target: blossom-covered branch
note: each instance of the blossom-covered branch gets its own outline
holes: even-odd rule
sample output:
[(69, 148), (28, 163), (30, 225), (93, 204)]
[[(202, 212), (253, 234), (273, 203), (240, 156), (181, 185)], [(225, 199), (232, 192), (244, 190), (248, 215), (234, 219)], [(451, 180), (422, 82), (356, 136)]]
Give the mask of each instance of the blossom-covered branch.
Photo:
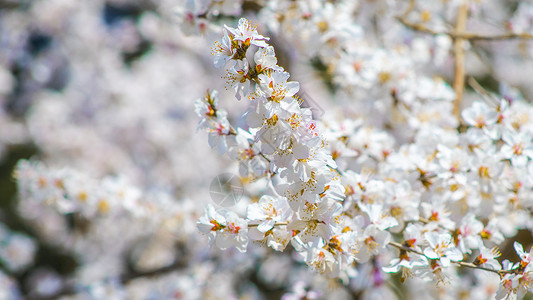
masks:
[[(249, 100), (249, 108), (245, 116), (249, 130), (238, 128), (235, 140), (241, 135), (249, 137), (244, 149), (239, 149), (238, 143), (231, 141), (228, 152), (259, 153), (253, 148), (259, 149), (268, 164), (267, 170), (275, 170), (275, 176), (267, 177), (270, 195), (263, 195), (258, 202), (248, 204), (246, 216), (240, 216), (234, 212), (208, 205), (206, 213), (198, 222), (199, 230), (208, 235), (212, 243), (223, 249), (234, 246), (240, 251), (246, 251), (249, 240), (259, 240), (280, 252), (290, 243), (307, 264), (319, 272), (334, 277), (347, 277), (354, 265), (372, 261), (376, 257), (390, 257), (386, 246), (390, 244), (400, 250), (399, 256), (391, 260), (382, 271), (395, 273), (401, 270), (403, 279), (413, 276), (434, 279), (438, 282), (447, 282), (453, 265), (500, 274), (502, 283), (500, 295), (519, 293), (524, 285), (510, 287), (506, 282), (527, 281), (529, 260), (519, 244), (514, 245), (523, 260), (517, 264), (504, 263), (503, 269), (497, 259), (499, 252), (487, 245), (496, 245), (504, 239), (495, 221), (485, 223), (478, 220), (492, 212), (483, 212), (480, 216), (479, 204), (490, 196), (495, 187), (493, 180), (504, 180), (497, 174), (522, 169), (531, 157), (531, 146), (513, 129), (509, 127), (505, 118), (510, 103), (503, 101), (493, 109), (479, 101), (461, 113), (468, 130), (458, 139), (436, 145), (424, 145), (422, 140), (388, 153), (377, 161), (383, 177), (370, 178), (349, 169), (345, 163), (340, 169), (337, 162), (344, 156), (328, 146), (335, 135), (345, 141), (358, 132), (357, 126), (349, 131), (339, 132), (334, 122), (312, 120), (310, 112), (300, 107), (295, 95), (298, 90), (298, 83), (288, 81), (289, 74), (276, 64), (274, 49), (266, 43), (269, 39), (258, 34), (255, 27), (245, 19), (241, 19), (237, 28), (225, 27), (223, 40), (214, 46), (215, 64), (219, 67), (228, 66), (226, 77), (229, 89), (234, 90), (237, 98)], [(484, 147), (497, 147), (502, 156), (494, 156), (490, 159), (478, 150)], [(452, 213), (454, 206), (464, 200), (469, 212), (461, 217)], [(392, 232), (403, 234), (405, 243), (394, 242)], [(201, 126), (214, 116), (200, 112)], [(259, 48), (253, 55), (248, 54), (251, 44)], [(361, 156), (345, 153), (347, 161)], [(472, 263), (463, 262), (470, 254), (474, 257)], [(415, 156), (428, 157), (423, 161), (416, 161)], [(209, 103), (209, 97), (196, 103)], [(399, 166), (405, 172), (395, 173)], [(496, 145), (492, 140), (504, 142)], [(491, 214), (499, 214), (495, 208)], [(510, 188), (511, 194), (518, 191)], [(470, 192), (464, 193), (468, 185)], [(496, 153), (494, 149), (487, 153)]]

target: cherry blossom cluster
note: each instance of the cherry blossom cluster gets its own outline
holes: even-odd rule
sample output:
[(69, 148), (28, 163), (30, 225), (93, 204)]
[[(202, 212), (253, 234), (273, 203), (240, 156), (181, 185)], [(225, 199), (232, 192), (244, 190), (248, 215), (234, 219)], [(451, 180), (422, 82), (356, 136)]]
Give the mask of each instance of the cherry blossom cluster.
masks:
[[(87, 261), (103, 254), (98, 253), (98, 248), (106, 245), (108, 249), (105, 254), (109, 271), (118, 267), (109, 263), (113, 258), (122, 256), (135, 240), (154, 231), (161, 231), (162, 223), (174, 217), (173, 213), (177, 208), (170, 203), (168, 197), (160, 196), (153, 200), (147, 201), (156, 195), (144, 194), (125, 179), (111, 176), (98, 180), (71, 168), (55, 168), (46, 166), (41, 162), (23, 160), (18, 163), (14, 175), (17, 179), (19, 194), (24, 200), (19, 204), (19, 209), (33, 224), (41, 235), (56, 246), (76, 252)], [(150, 268), (159, 264), (172, 263), (172, 251), (159, 242), (153, 242), (161, 246), (150, 255), (159, 255), (159, 259), (154, 259), (144, 262), (142, 256), (151, 251), (150, 249), (140, 250), (135, 255), (140, 268)], [(162, 219), (156, 220), (148, 217), (152, 214), (158, 214)], [(120, 229), (124, 226), (129, 226), (132, 230), (125, 233)], [(82, 236), (92, 236), (91, 240), (85, 240)], [(36, 217), (37, 212), (47, 217)]]
[[(247, 218), (255, 222), (256, 227), (249, 230), (254, 240), (264, 240), (278, 250), (283, 250), (295, 232), (302, 245), (313, 241), (319, 237), (327, 238), (332, 236), (336, 216), (335, 211), (340, 212), (340, 204), (336, 202), (344, 190), (340, 183), (335, 163), (326, 150), (324, 140), (319, 134), (316, 122), (312, 120), (311, 109), (299, 107), (301, 101), (296, 94), (299, 88), (299, 83), (288, 81), (290, 75), (282, 67), (278, 66), (273, 47), (265, 43), (268, 39), (258, 34), (256, 28), (245, 19), (240, 19), (238, 28), (225, 27), (224, 39), (214, 45), (215, 65), (220, 67), (229, 65), (226, 77), (229, 89), (235, 89), (237, 99), (246, 98), (252, 103), (246, 114), (247, 130), (230, 131), (224, 112), (216, 107), (215, 93), (208, 94), (206, 98), (198, 100), (196, 104), (196, 111), (202, 118), (199, 127), (205, 127), (210, 133), (209, 137), (211, 146), (215, 146), (212, 141), (218, 140), (218, 150), (230, 144), (229, 152), (238, 154), (234, 158), (249, 166), (240, 169), (253, 171), (253, 177), (267, 176), (274, 182), (276, 197), (264, 195), (257, 204), (248, 207)], [(223, 249), (228, 246), (228, 238), (234, 237), (238, 250), (245, 250), (247, 241), (248, 224), (231, 212), (223, 211), (221, 215), (210, 205), (206, 216), (199, 221), (200, 230), (211, 235)], [(253, 62), (248, 62), (247, 53), (251, 46), (259, 47), (253, 55)], [(289, 222), (290, 218), (297, 218), (287, 226), (274, 227), (275, 223)], [(282, 199), (278, 198), (278, 194), (284, 195)], [(258, 156), (260, 161), (253, 161)]]
[[(353, 114), (352, 118), (364, 121), (366, 125), (389, 131), (400, 141), (410, 140), (417, 131), (428, 123), (434, 123), (442, 127), (457, 127), (457, 121), (452, 114), (453, 90), (443, 79), (428, 72), (422, 72), (426, 66), (441, 67), (450, 58), (448, 53), (452, 40), (446, 36), (439, 36), (434, 39), (418, 37), (407, 37), (406, 29), (396, 22), (390, 22), (394, 17), (389, 18), (377, 17), (378, 12), (373, 10), (383, 9), (382, 14), (389, 16), (405, 9), (402, 1), (394, 2), (388, 7), (366, 7), (351, 1), (344, 1), (334, 4), (330, 2), (314, 1), (295, 3), (287, 1), (269, 3), (262, 12), (264, 19), (281, 20), (267, 23), (270, 29), (281, 35), (287, 40), (297, 40), (296, 46), (301, 50), (303, 56), (312, 60), (324, 68), (324, 75), (330, 86), (337, 94), (337, 101)], [(384, 22), (375, 29), (383, 40), (383, 47), (377, 47), (370, 33), (364, 30), (365, 19), (374, 15), (378, 22)], [(442, 9), (440, 4), (432, 3), (427, 6), (436, 10)], [(456, 6), (455, 2), (450, 6)]]
[(22, 160), (18, 164), (15, 173), (19, 187), (19, 193), (26, 199), (30, 198), (37, 203), (42, 203), (53, 207), (59, 212), (65, 214), (77, 213), (87, 218), (91, 218), (97, 215), (109, 214), (113, 215), (130, 214), (139, 216), (147, 214), (146, 207), (140, 200), (141, 192), (119, 178), (106, 178), (99, 182), (69, 169), (48, 170), (40, 163)]
[[(193, 201), (185, 200), (178, 202), (172, 200), (171, 195), (163, 192), (154, 193), (140, 190), (123, 178), (109, 176), (101, 179), (97, 179), (72, 168), (50, 167), (41, 162), (23, 160), (18, 163), (15, 174), (19, 188), (20, 197), (25, 200), (19, 204), (21, 212), (36, 229), (41, 237), (65, 251), (73, 251), (83, 263), (72, 279), (75, 285), (50, 271), (35, 275), (36, 295), (52, 295), (73, 294), (90, 299), (115, 298), (123, 299), (133, 295), (147, 298), (155, 295), (165, 298), (178, 294), (186, 298), (201, 298), (208, 294), (222, 292), (229, 297), (233, 297), (232, 283), (237, 280), (225, 274), (228, 267), (214, 265), (207, 257), (216, 257), (217, 253), (209, 253), (202, 245), (202, 241), (189, 238), (196, 235), (194, 220), (199, 215)], [(33, 240), (21, 234), (9, 234), (6, 229), (2, 234), (3, 245), (0, 249), (0, 258), (14, 273), (31, 264), (36, 249)], [(130, 266), (135, 272), (131, 275), (124, 270), (123, 261), (125, 253)], [(158, 272), (162, 274), (155, 280), (143, 280), (143, 276), (154, 276)], [(220, 259), (234, 260), (233, 254), (223, 254)], [(251, 264), (246, 257), (240, 257), (245, 266)], [(216, 287), (206, 284), (209, 282), (220, 282)], [(107, 249), (102, 254), (101, 247)]]
[[(445, 125), (438, 121), (429, 122), (412, 133), (413, 142), (396, 145), (406, 137), (371, 128), (365, 120), (345, 118), (340, 114), (327, 116), (321, 121), (312, 119), (312, 114), (300, 104), (306, 101), (297, 97), (298, 83), (288, 81), (290, 75), (276, 64), (274, 50), (246, 19), (241, 19), (237, 28), (225, 27), (223, 39), (214, 45), (215, 67), (227, 66), (227, 88), (235, 90), (237, 99), (246, 98), (250, 105), (244, 116), (247, 127), (235, 130), (228, 122), (225, 111), (218, 108), (216, 92), (208, 92), (206, 97), (196, 101), (196, 112), (201, 118), (199, 127), (208, 131), (210, 144), (239, 162), (242, 176), (266, 185), (256, 202), (248, 203), (244, 214), (208, 204), (205, 215), (198, 220), (198, 227), (218, 248), (225, 249), (233, 245), (240, 251), (245, 251), (250, 240), (257, 240), (278, 251), (283, 251), (289, 243), (305, 263), (320, 273), (346, 280), (357, 277), (361, 264), (382, 265), (380, 277), (401, 271), (401, 280), (414, 277), (442, 284), (448, 283), (457, 275), (457, 266), (497, 274), (500, 284), (495, 296), (499, 299), (515, 295), (522, 297), (531, 286), (528, 255), (519, 243), (514, 244), (521, 261), (517, 263), (504, 262), (502, 266), (498, 260), (500, 253), (497, 247), (508, 237), (514, 236), (517, 230), (530, 228), (529, 216), (530, 212), (529, 195), (533, 183), (522, 175), (528, 172), (533, 158), (530, 123), (531, 106), (519, 97), (498, 100), (497, 96), (485, 95), (484, 101), (476, 101), (461, 113), (466, 129), (457, 134), (454, 121)], [(448, 94), (448, 100), (453, 100), (454, 92), (443, 86), (436, 95)], [(421, 105), (428, 98), (413, 94), (413, 106)], [(264, 166), (266, 160), (268, 167), (249, 172), (254, 165)], [(247, 54), (253, 44), (257, 49), (255, 53)], [(262, 163), (250, 163), (257, 156)], [(396, 89), (392, 97), (400, 97)]]

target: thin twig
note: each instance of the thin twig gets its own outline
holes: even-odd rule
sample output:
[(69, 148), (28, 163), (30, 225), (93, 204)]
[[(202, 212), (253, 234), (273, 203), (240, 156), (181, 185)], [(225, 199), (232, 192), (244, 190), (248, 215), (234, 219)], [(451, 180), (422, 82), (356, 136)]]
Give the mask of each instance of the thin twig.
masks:
[(489, 92), (482, 87), (472, 76), (469, 76), (468, 80), (468, 84), (479, 94), (488, 100), (489, 100), (493, 103), (494, 101), (497, 105), (499, 101), (497, 98)]
[(261, 152), (258, 152), (259, 156), (260, 155), (266, 160), (270, 163), (272, 161), (270, 159), (265, 156), (266, 155)]
[(409, 21), (403, 16), (395, 17), (400, 23), (409, 28), (413, 30), (433, 35), (447, 35), (454, 39), (458, 39), (458, 38), (472, 41), (476, 40), (491, 41), (496, 41), (516, 39), (533, 39), (533, 35), (526, 33), (514, 33), (510, 32), (497, 35), (484, 35), (477, 33), (465, 31), (461, 32), (451, 31), (440, 31), (432, 29), (428, 27), (421, 23), (417, 23)]
[[(452, 263), (456, 264), (462, 267), (487, 271), (501, 275), (513, 273), (518, 273), (518, 270), (515, 269), (511, 270), (497, 270), (484, 267), (476, 265), (472, 263), (469, 263), (460, 261), (456, 262), (452, 261)], [(424, 253), (415, 249), (408, 247), (396, 242), (391, 242), (388, 244), (399, 249), (418, 254), (419, 255), (426, 257), (426, 258), (431, 260), (431, 259), (427, 257)]]
[[(274, 226), (280, 226), (287, 225), (290, 223), (287, 221), (283, 222), (278, 222), (274, 223)], [(248, 224), (248, 227), (256, 227), (261, 224)]]

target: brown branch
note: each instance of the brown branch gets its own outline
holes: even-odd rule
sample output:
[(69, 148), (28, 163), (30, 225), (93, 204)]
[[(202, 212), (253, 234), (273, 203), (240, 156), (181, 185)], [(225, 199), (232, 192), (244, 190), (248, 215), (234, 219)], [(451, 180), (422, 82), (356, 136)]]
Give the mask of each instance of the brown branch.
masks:
[(465, 31), (461, 32), (451, 31), (440, 31), (432, 29), (426, 26), (421, 23), (417, 23), (409, 21), (403, 16), (395, 17), (400, 23), (409, 28), (413, 30), (433, 35), (447, 35), (454, 39), (474, 40), (493, 41), (497, 41), (515, 39), (533, 39), (533, 35), (526, 33), (514, 33), (510, 32), (497, 35), (484, 35), (477, 33)]
[[(497, 270), (479, 266), (472, 263), (469, 263), (460, 261), (456, 262), (452, 261), (452, 263), (456, 264), (462, 267), (470, 268), (471, 269), (475, 269), (492, 272), (497, 274), (501, 276), (507, 274), (514, 273), (518, 273), (518, 270)], [(414, 253), (425, 257), (429, 260), (431, 260), (431, 259), (427, 257), (424, 253), (415, 249), (408, 247), (396, 242), (391, 242), (388, 244), (399, 249)]]
[(402, 245), (402, 244), (395, 242), (391, 241), (390, 243), (389, 241), (389, 245), (393, 246), (399, 249), (414, 253), (424, 256), (425, 256), (425, 254), (415, 249), (408, 247)]
[[(533, 35), (526, 33), (515, 33), (509, 32), (501, 34), (495, 35), (483, 35), (478, 33), (470, 32), (462, 30), (449, 31), (438, 31), (430, 28), (421, 23), (412, 22), (407, 19), (409, 14), (414, 10), (415, 6), (415, 0), (409, 0), (408, 6), (404, 12), (400, 16), (396, 17), (399, 22), (405, 26), (413, 30), (434, 35), (447, 35), (454, 39), (473, 40), (498, 41), (496, 40), (523, 39), (533, 39)], [(460, 9), (461, 10), (465, 4), (463, 4)]]
[[(453, 106), (453, 112), (459, 122), (461, 122), (460, 117), (460, 109), (461, 103), (463, 96), (465, 80), (465, 63), (464, 58), (465, 54), (464, 47), (464, 38), (455, 38), (454, 41), (455, 63), (454, 85), (453, 85), (456, 96)], [(466, 28), (466, 23), (468, 16), (468, 3), (466, 2), (459, 7), (456, 26), (455, 29), (456, 32), (464, 32)]]
[(449, 35), (453, 38), (461, 38), (467, 40), (483, 40), (487, 41), (496, 40), (523, 39), (533, 39), (533, 35), (526, 33), (507, 33), (499, 35), (482, 35), (470, 32), (464, 32), (462, 33), (449, 33)]
[(400, 23), (409, 28), (413, 30), (434, 35), (439, 35), (443, 34), (448, 35), (453, 35), (449, 32), (440, 31), (436, 31), (420, 23), (411, 22), (407, 20), (404, 16), (398, 16), (400, 17), (396, 17), (396, 18)]

